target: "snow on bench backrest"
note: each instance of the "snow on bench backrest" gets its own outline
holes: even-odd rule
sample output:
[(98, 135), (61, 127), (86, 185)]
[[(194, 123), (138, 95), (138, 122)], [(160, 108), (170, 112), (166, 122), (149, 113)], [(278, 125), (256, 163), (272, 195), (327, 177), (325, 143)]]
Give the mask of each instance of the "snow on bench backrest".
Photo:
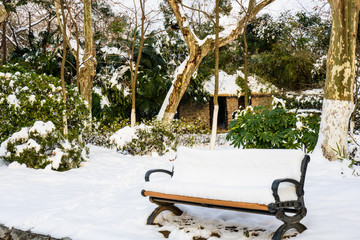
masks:
[(281, 178), (291, 178), (300, 181), (301, 173), (301, 163), (305, 155), (301, 150), (269, 149), (248, 149), (214, 150), (215, 151), (192, 149), (182, 147), (178, 149), (176, 160), (174, 162), (174, 175), (172, 180), (178, 182), (201, 183), (211, 183), (219, 185), (235, 186), (240, 185), (265, 186), (271, 187), (273, 180)]

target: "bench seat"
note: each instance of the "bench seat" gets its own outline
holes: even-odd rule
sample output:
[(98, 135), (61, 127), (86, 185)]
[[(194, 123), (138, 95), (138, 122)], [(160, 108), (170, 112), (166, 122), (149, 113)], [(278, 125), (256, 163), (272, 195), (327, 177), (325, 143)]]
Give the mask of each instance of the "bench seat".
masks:
[[(169, 179), (169, 181), (163, 181), (159, 182), (155, 181), (147, 182), (144, 186), (144, 190), (151, 192), (164, 193), (166, 194), (200, 198), (207, 199), (229, 201), (236, 202), (255, 203), (265, 205), (275, 202), (271, 187), (272, 181), (267, 185), (259, 186), (245, 185), (244, 181), (236, 186), (231, 186), (219, 184), (196, 183), (184, 182)], [(284, 183), (279, 188), (279, 195), (282, 201), (286, 201), (297, 200), (297, 197), (294, 185), (288, 183)]]
[(196, 203), (202, 205), (207, 205), (231, 207), (237, 208), (254, 209), (268, 211), (268, 205), (240, 202), (229, 201), (223, 200), (217, 200), (205, 198), (191, 197), (179, 195), (165, 194), (157, 192), (145, 191), (143, 194), (150, 197), (153, 197), (161, 199), (174, 200), (177, 202), (181, 202)]

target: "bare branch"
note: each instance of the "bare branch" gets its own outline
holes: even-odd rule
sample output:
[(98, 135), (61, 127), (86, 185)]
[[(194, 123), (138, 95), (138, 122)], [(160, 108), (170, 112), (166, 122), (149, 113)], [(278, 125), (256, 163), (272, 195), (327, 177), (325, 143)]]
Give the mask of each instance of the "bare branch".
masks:
[[(48, 14), (46, 15), (37, 21), (32, 23), (29, 25), (25, 27), (21, 28), (15, 30), (15, 33), (19, 33), (23, 31), (27, 31), (30, 30), (28, 29), (37, 25), (48, 18), (51, 15), (49, 14)], [(54, 16), (51, 20), (55, 18)]]
[(199, 12), (203, 14), (215, 25), (215, 22), (211, 16), (206, 12), (202, 10), (191, 7), (186, 5), (182, 3), (181, 4), (182, 6), (191, 10)]

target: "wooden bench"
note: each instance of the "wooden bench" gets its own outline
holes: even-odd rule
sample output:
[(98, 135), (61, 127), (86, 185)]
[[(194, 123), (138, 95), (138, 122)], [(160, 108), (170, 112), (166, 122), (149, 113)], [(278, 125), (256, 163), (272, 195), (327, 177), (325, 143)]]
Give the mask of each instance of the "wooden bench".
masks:
[[(147, 219), (147, 224), (153, 224), (154, 219), (163, 211), (170, 210), (176, 215), (181, 215), (182, 211), (173, 204), (186, 204), (207, 207), (272, 215), (285, 223), (277, 229), (272, 238), (274, 240), (280, 240), (287, 230), (294, 228), (299, 232), (303, 232), (307, 228), (299, 221), (307, 215), (304, 200), (304, 185), (306, 170), (310, 157), (299, 150), (255, 149), (216, 150), (214, 151), (179, 148), (172, 171), (161, 169), (149, 170), (145, 176), (145, 185), (141, 195), (149, 197), (150, 201), (158, 205)], [(171, 176), (165, 180), (154, 179), (150, 182), (150, 175), (158, 172), (165, 173)]]

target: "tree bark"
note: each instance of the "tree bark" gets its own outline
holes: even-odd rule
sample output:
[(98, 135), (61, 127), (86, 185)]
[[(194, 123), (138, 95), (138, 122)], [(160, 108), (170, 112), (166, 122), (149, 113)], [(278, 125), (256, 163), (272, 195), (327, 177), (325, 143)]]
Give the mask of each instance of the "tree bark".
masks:
[(31, 21), (31, 13), (29, 10), (28, 14), (29, 20), (28, 35), (29, 44), (32, 51), (36, 50), (35, 49), (33, 43), (33, 39), (31, 29), (32, 22)]
[(6, 64), (7, 56), (7, 47), (6, 30), (7, 18), (1, 23), (2, 27), (2, 64)]
[[(140, 0), (141, 13), (141, 17), (140, 38), (140, 45), (138, 51), (137, 59), (134, 72), (132, 68), (131, 69), (131, 74), (133, 75), (131, 78), (132, 99), (131, 120), (131, 127), (134, 127), (136, 122), (136, 86), (138, 71), (139, 69), (142, 52), (145, 40), (145, 30), (146, 32), (145, 25), (145, 19), (146, 21), (145, 14), (145, 0)], [(134, 31), (134, 39), (133, 46), (135, 46), (135, 38), (136, 34)], [(134, 53), (134, 47), (132, 50), (132, 56)]]
[(323, 155), (328, 159), (332, 161), (348, 155), (347, 142), (349, 121), (354, 105), (355, 58), (356, 39), (360, 4), (360, 0), (328, 0), (331, 8), (332, 16), (332, 26), (330, 42), (327, 61), (327, 71), (324, 92), (324, 98), (322, 118), (320, 130), (320, 138)]
[(3, 53), (2, 64), (5, 64), (6, 62), (7, 49), (6, 42), (6, 24), (8, 16), (7, 12), (6, 11), (4, 6), (0, 3), (0, 27), (2, 27), (2, 47)]
[[(166, 123), (172, 120), (177, 110), (177, 108), (190, 82), (192, 76), (204, 57), (211, 51), (215, 50), (215, 42), (214, 38), (208, 37), (200, 43), (200, 41), (191, 29), (183, 10), (182, 5), (182, 0), (168, 0), (169, 3), (173, 11), (185, 41), (188, 48), (188, 57), (177, 69), (174, 75), (173, 85), (168, 92), (158, 115), (157, 119)], [(219, 38), (219, 48), (229, 43), (238, 37), (243, 32), (245, 24), (251, 19), (263, 8), (275, 0), (263, 0), (249, 9), (249, 13), (243, 16), (238, 22), (237, 28), (232, 31), (227, 37)]]
[[(67, 96), (65, 85), (65, 65), (66, 61), (67, 45), (67, 38), (65, 37), (63, 37), (63, 52), (60, 73), (62, 90), (63, 100), (65, 106), (66, 106), (66, 102)], [(63, 129), (63, 133), (66, 138), (68, 134), (67, 117), (66, 112), (66, 108), (65, 107), (62, 113)], [(60, 0), (60, 4), (56, 6), (60, 7), (61, 8), (56, 10), (61, 10), (62, 15), (65, 16), (64, 9), (64, 4), (63, 0)], [(64, 32), (66, 32), (66, 27), (65, 18), (62, 18), (63, 22), (62, 23), (64, 27)]]
[(214, 96), (213, 101), (214, 107), (213, 116), (212, 131), (210, 145), (210, 150), (214, 150), (216, 142), (217, 125), (218, 121), (218, 114), (219, 110), (218, 99), (218, 95), (219, 75), (219, 4), (220, 0), (216, 0), (215, 13), (216, 17), (215, 24), (215, 81)]
[(8, 15), (5, 8), (1, 2), (0, 4), (0, 25), (8, 16)]
[(248, 48), (246, 30), (247, 32), (247, 25), (246, 23), (244, 30), (244, 97), (245, 109), (249, 104), (249, 94), (248, 77)]
[(79, 80), (80, 86), (80, 93), (83, 99), (87, 102), (91, 113), (92, 101), (92, 91), (93, 79), (95, 75), (96, 59), (96, 54), (94, 44), (92, 25), (91, 0), (83, 0), (84, 8), (84, 30), (85, 46), (83, 59), (83, 64), (80, 68), (80, 76)]

